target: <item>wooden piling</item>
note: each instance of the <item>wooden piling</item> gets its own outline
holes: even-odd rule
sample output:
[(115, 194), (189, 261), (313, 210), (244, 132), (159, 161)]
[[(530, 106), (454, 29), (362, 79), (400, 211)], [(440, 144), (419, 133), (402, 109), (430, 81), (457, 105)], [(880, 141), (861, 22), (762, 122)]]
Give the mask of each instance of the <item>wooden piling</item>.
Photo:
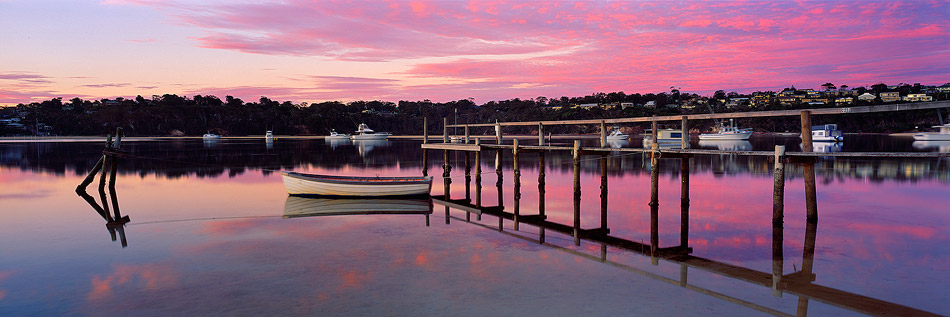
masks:
[(469, 144), (470, 140), (470, 135), (469, 126), (467, 125), (465, 126), (464, 127), (464, 140), (465, 144)]
[(545, 214), (545, 164), (545, 154), (543, 150), (538, 152), (538, 186), (539, 200), (538, 205), (539, 211), (539, 215), (544, 216)]
[(471, 165), (470, 154), (467, 150), (464, 154), (464, 165), (465, 171), (464, 169), (465, 189), (465, 199), (471, 201), (471, 179), (472, 181), (471, 172)]
[[(818, 219), (818, 215), (816, 191), (816, 179), (814, 166), (814, 162), (804, 163), (803, 169), (805, 186), (806, 206), (806, 218), (808, 222), (816, 222)], [(812, 152), (813, 148), (811, 132), (811, 121), (810, 116), (811, 112), (806, 110), (801, 112), (802, 148), (802, 152)]]
[(658, 149), (659, 147), (657, 143), (652, 143), (651, 162), (651, 196), (650, 206), (658, 206), (658, 188), (659, 166), (659, 154)]
[(450, 140), (447, 126), (448, 124), (447, 117), (443, 117), (443, 143), (450, 143)]
[(682, 119), (681, 123), (682, 139), (681, 148), (683, 149), (687, 149), (690, 147), (689, 140), (689, 132), (688, 121), (687, 116), (683, 116)]
[(600, 194), (601, 202), (601, 223), (600, 227), (604, 234), (607, 235), (607, 218), (608, 196), (608, 188), (607, 165), (607, 155), (603, 153), (600, 157), (600, 170), (601, 184), (600, 188), (601, 190)]
[[(481, 166), (482, 164), (481, 159), (482, 155), (480, 150), (475, 153), (475, 205), (478, 209), (482, 207), (481, 198), (482, 187), (481, 183), (482, 179), (481, 173), (482, 174)], [(476, 138), (475, 141), (475, 145), (480, 147), (480, 139)], [(481, 215), (480, 213), (476, 215), (476, 220), (481, 220)]]
[(580, 239), (579, 235), (580, 231), (580, 201), (581, 197), (580, 174), (580, 166), (581, 148), (579, 140), (575, 140), (573, 150), (573, 194), (574, 192), (573, 201), (573, 229), (574, 245), (580, 245)]
[(658, 130), (657, 122), (658, 121), (654, 120), (652, 122), (652, 129), (651, 133), (652, 139), (652, 144), (658, 144), (658, 133), (657, 128)]
[(539, 146), (543, 146), (545, 145), (544, 134), (544, 127), (542, 123), (539, 123), (538, 126), (538, 142)]
[(773, 199), (773, 208), (772, 221), (774, 226), (783, 224), (784, 212), (784, 190), (785, 176), (784, 157), (785, 147), (781, 145), (775, 145), (774, 168)]
[(102, 155), (87, 176), (83, 180), (80, 185), (77, 186), (76, 191), (77, 193), (84, 192), (89, 184), (94, 181), (96, 174), (102, 169), (106, 156)]
[(428, 139), (427, 126), (427, 117), (423, 117), (423, 144), (427, 144)]
[(514, 205), (513, 216), (514, 230), (519, 232), (519, 225), (521, 189), (521, 174), (519, 160), (519, 139), (513, 139), (513, 173), (514, 199), (513, 203)]
[(607, 138), (606, 124), (604, 120), (603, 119), (600, 123), (600, 147), (607, 147), (606, 136)]
[[(447, 150), (443, 150), (443, 181), (444, 197), (446, 201), (451, 201), (451, 176), (450, 178), (451, 169), (449, 151)], [(449, 208), (447, 205), (445, 208), (445, 224), (450, 224)]]
[(689, 221), (689, 211), (690, 201), (689, 190), (690, 158), (689, 156), (681, 158), (681, 211), (680, 246), (684, 248), (688, 247)]
[(501, 126), (496, 119), (495, 127), (496, 143), (497, 144), (502, 144), (503, 138), (501, 128)]

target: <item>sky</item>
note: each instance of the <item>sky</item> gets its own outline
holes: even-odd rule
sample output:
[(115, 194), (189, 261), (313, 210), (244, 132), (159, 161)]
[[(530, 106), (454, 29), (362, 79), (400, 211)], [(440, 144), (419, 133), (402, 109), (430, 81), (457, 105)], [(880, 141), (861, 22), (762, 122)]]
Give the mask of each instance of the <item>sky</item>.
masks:
[(653, 93), (668, 92), (672, 88), (708, 96), (718, 89), (743, 93), (795, 87), (820, 89), (824, 82), (855, 87), (880, 83), (937, 85), (950, 82), (950, 1), (498, 1), (334, 1), (116, 0), (94, 1), (0, 0), (0, 105), (13, 105), (58, 97), (92, 99), (170, 94), (232, 96), (255, 102), (263, 95), (278, 101), (307, 102), (369, 100), (430, 100), (440, 102), (472, 98), (478, 103), (516, 98), (582, 96), (597, 92)]

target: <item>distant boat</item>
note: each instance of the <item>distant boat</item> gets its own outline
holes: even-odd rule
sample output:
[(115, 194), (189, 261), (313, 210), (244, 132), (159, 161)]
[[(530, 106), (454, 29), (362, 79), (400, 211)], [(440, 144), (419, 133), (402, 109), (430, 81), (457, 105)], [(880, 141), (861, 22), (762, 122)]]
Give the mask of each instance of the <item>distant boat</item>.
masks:
[(717, 133), (708, 133), (700, 134), (699, 137), (700, 140), (748, 140), (753, 132), (751, 128), (740, 129), (735, 126), (732, 122), (730, 126), (720, 125)]
[(216, 134), (210, 133), (205, 133), (202, 138), (205, 139), (217, 139), (221, 138), (221, 136)]
[(950, 123), (949, 123), (938, 126), (933, 126), (933, 128), (939, 128), (938, 132), (926, 132), (918, 133), (913, 135), (914, 139), (918, 141), (950, 141)]
[(608, 141), (612, 141), (610, 140), (616, 141), (627, 140), (630, 136), (622, 133), (619, 128), (615, 127), (614, 127), (606, 137)]
[(333, 176), (281, 171), (285, 187), (290, 195), (342, 196), (368, 197), (393, 196), (428, 195), (431, 189), (432, 176), (420, 177), (369, 177)]
[[(682, 141), (683, 134), (682, 130), (676, 129), (665, 129), (657, 131), (657, 143), (662, 147), (671, 147), (676, 145), (680, 145)], [(643, 139), (644, 147), (649, 148), (652, 146), (653, 140), (652, 135), (646, 135)]]
[(272, 140), (274, 139), (274, 135), (273, 135), (272, 131), (268, 130), (265, 134), (265, 139), (268, 140)]
[(357, 130), (355, 131), (354, 135), (350, 136), (350, 139), (355, 140), (385, 140), (392, 134), (388, 132), (376, 132), (368, 127), (365, 123), (360, 123)]
[(843, 142), (844, 138), (843, 137), (842, 131), (838, 130), (837, 125), (835, 124), (826, 124), (824, 125), (812, 126), (812, 141), (819, 142)]
[(355, 215), (390, 214), (432, 214), (433, 207), (431, 198), (417, 199), (373, 199), (361, 198), (357, 199), (351, 198), (313, 198), (294, 196), (288, 196), (285, 203), (284, 218), (320, 216)]
[(325, 136), (325, 140), (334, 140), (349, 139), (351, 135), (338, 133), (334, 130), (331, 130), (330, 134), (327, 136)]

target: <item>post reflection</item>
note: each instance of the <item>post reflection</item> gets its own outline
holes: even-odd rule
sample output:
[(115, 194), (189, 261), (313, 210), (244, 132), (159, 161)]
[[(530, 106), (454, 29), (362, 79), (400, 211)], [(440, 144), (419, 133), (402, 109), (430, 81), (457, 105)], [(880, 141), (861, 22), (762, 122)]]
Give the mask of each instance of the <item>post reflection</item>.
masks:
[[(97, 214), (106, 221), (106, 227), (113, 241), (119, 240), (123, 248), (127, 247), (128, 243), (124, 229), (126, 224), (130, 222), (130, 218), (121, 214), (117, 198), (116, 187), (116, 174), (120, 158), (125, 152), (121, 150), (121, 142), (123, 133), (121, 128), (117, 128), (114, 143), (111, 135), (107, 136), (107, 140), (104, 147), (102, 156), (97, 162), (91, 171), (77, 187), (75, 192), (89, 204)], [(94, 181), (98, 173), (99, 177), (98, 191), (99, 197), (98, 203), (85, 189)], [(109, 194), (107, 199), (106, 187), (107, 177)], [(111, 198), (111, 213), (110, 208), (109, 198)]]
[[(659, 233), (659, 203), (655, 193), (658, 185), (656, 173), (651, 173), (651, 200), (649, 204), (650, 222), (650, 243), (646, 244), (623, 237), (625, 233), (614, 233), (608, 230), (604, 216), (608, 211), (606, 198), (607, 184), (601, 179), (601, 222), (598, 228), (582, 229), (579, 221), (580, 205), (580, 185), (577, 164), (578, 160), (574, 160), (574, 198), (572, 223), (561, 223), (550, 221), (543, 215), (544, 171), (539, 167), (539, 214), (535, 216), (524, 216), (524, 210), (507, 210), (501, 206), (485, 207), (435, 199), (434, 202), (469, 212), (484, 213), (498, 218), (500, 224), (505, 219), (515, 220), (522, 224), (539, 228), (537, 236), (515, 230), (506, 231), (499, 225), (498, 229), (502, 234), (531, 242), (626, 270), (773, 315), (793, 315), (770, 307), (771, 302), (758, 303), (728, 295), (732, 289), (715, 290), (690, 284), (688, 278), (689, 268), (697, 269), (720, 276), (767, 288), (774, 297), (781, 297), (786, 293), (799, 297), (795, 315), (807, 316), (809, 301), (814, 300), (864, 314), (935, 315), (925, 311), (839, 289), (815, 284), (816, 276), (813, 272), (817, 231), (817, 221), (812, 221), (810, 217), (806, 220), (801, 270), (785, 273), (784, 227), (781, 221), (771, 227), (771, 272), (742, 267), (707, 257), (695, 256), (689, 244), (689, 156), (681, 156), (681, 182), (680, 231), (678, 244), (664, 248)], [(660, 261), (672, 263), (679, 267), (678, 280), (653, 273), (630, 264), (621, 263), (608, 257), (608, 248), (649, 257), (653, 265), (658, 265)], [(584, 250), (545, 241), (546, 230), (573, 237), (575, 247), (583, 240), (599, 245), (599, 254), (587, 254)], [(521, 195), (520, 174), (515, 172), (514, 207), (519, 209)], [(812, 195), (805, 195), (806, 202), (809, 206), (808, 214), (816, 214), (817, 204)], [(651, 161), (651, 170), (659, 170), (660, 160), (655, 156)], [(610, 157), (603, 157), (600, 164), (602, 172)], [(467, 223), (485, 228), (490, 227), (478, 222)], [(542, 167), (544, 158), (542, 153), (538, 158)], [(503, 183), (499, 182), (495, 186), (502, 187)], [(476, 188), (480, 184), (476, 178)], [(771, 225), (770, 221), (762, 226)]]

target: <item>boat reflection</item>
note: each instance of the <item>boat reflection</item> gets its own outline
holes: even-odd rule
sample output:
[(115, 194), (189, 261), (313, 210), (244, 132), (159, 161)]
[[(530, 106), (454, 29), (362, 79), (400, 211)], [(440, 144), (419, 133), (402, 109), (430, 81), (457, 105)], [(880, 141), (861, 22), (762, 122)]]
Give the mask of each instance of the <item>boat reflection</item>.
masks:
[(384, 147), (389, 146), (389, 140), (384, 139), (382, 140), (370, 140), (352, 140), (353, 144), (357, 146), (359, 154), (364, 157), (371, 151), (376, 147)]
[(913, 148), (921, 150), (935, 150), (938, 152), (946, 153), (950, 153), (950, 141), (914, 141), (912, 144)]
[(283, 217), (287, 218), (321, 216), (348, 215), (397, 214), (423, 214), (427, 216), (433, 212), (433, 204), (431, 199), (383, 199), (361, 198), (335, 199), (327, 198), (312, 198), (293, 196), (287, 196)]
[(219, 144), (220, 140), (221, 139), (215, 138), (203, 138), (203, 143), (205, 148), (211, 148), (215, 147)]
[(630, 142), (626, 139), (607, 139), (606, 142), (609, 147), (614, 148), (621, 148), (627, 146)]
[[(813, 152), (824, 153), (842, 152), (843, 148), (843, 142), (812, 142)], [(800, 148), (803, 148), (803, 144), (800, 143)]]
[(324, 141), (331, 147), (329, 148), (334, 149), (340, 146), (348, 145), (353, 144), (350, 142), (352, 141), (347, 138), (328, 138)]
[(752, 151), (752, 145), (749, 141), (745, 140), (701, 140), (697, 143), (700, 147), (705, 148), (715, 149), (725, 151)]

